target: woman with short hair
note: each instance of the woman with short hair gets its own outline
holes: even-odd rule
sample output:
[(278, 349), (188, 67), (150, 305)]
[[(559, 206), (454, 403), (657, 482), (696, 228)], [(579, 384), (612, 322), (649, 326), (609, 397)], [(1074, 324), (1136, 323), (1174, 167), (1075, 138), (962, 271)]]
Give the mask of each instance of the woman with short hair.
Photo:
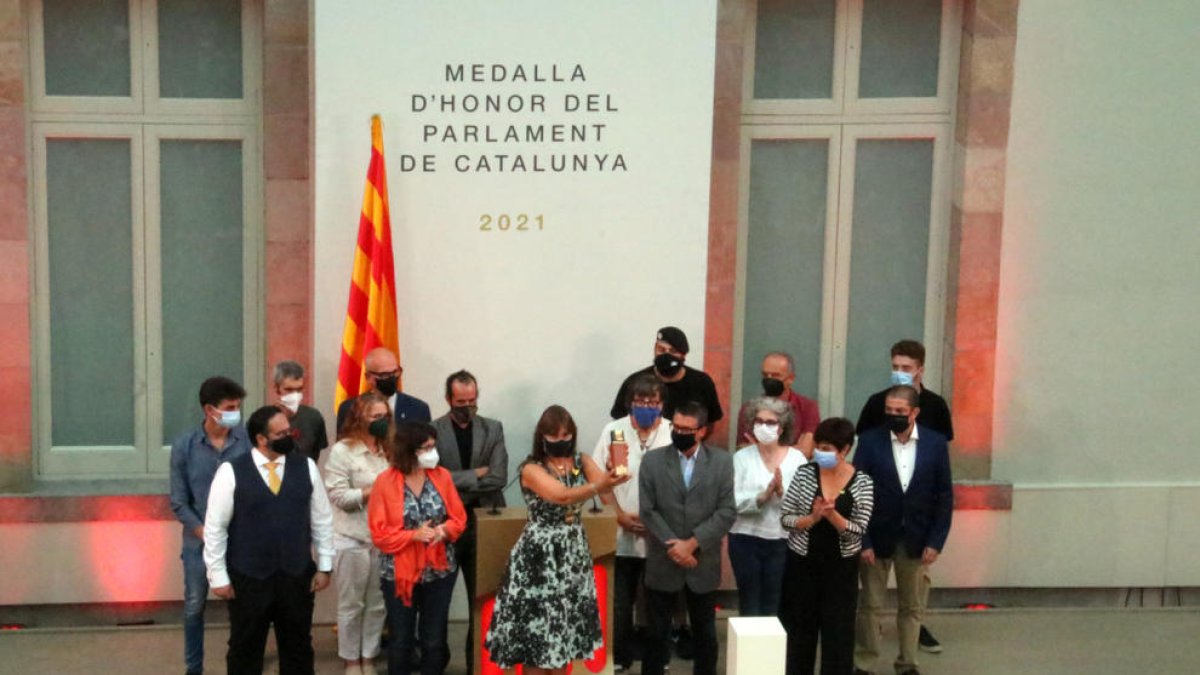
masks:
[(733, 456), (737, 518), (728, 535), (728, 553), (737, 584), (739, 616), (774, 616), (778, 613), (786, 558), (788, 534), (780, 523), (782, 501), (797, 470), (808, 461), (800, 450), (780, 442), (790, 437), (793, 420), (792, 408), (780, 398), (760, 397), (750, 401), (746, 408), (755, 443), (738, 450)]
[(813, 673), (819, 636), (822, 675), (846, 675), (853, 671), (853, 661), (859, 561), (863, 538), (873, 509), (874, 490), (871, 478), (846, 461), (855, 439), (854, 425), (846, 418), (830, 418), (821, 422), (814, 433), (814, 461), (797, 472), (783, 500), (781, 524), (790, 532), (780, 618), (788, 634), (786, 672), (790, 675)]

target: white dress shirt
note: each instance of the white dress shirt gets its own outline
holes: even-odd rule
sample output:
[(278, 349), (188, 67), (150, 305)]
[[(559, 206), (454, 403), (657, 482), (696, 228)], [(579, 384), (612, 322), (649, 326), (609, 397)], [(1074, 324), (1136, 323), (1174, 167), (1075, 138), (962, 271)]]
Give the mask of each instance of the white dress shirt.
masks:
[[(774, 478), (774, 473), (767, 469), (757, 445), (750, 445), (739, 450), (733, 455), (735, 501), (738, 515), (730, 532), (754, 536), (766, 539), (788, 539), (788, 533), (781, 524), (781, 513), (782, 497), (773, 496), (762, 504), (758, 505), (757, 498)], [(808, 461), (801, 451), (793, 447), (789, 447), (780, 466), (783, 482), (783, 493), (786, 495), (796, 471)]]
[[(218, 466), (210, 491), (204, 527), (204, 559), (207, 569), (210, 586), (217, 588), (230, 585), (226, 561), (228, 537), (228, 527), (233, 515), (236, 480), (232, 465), (227, 461)], [(333, 565), (334, 550), (331, 506), (317, 466), (311, 459), (295, 453), (293, 461), (302, 461), (306, 463), (312, 485), (310, 504), (311, 537), (316, 551), (317, 570), (323, 572), (331, 572)], [(264, 483), (269, 485), (267, 463), (271, 461), (256, 448), (251, 450), (251, 457)], [(282, 482), (287, 462), (287, 455), (276, 458), (276, 472)]]
[[(638, 472), (642, 458), (650, 449), (671, 445), (671, 421), (662, 418), (648, 437), (646, 443), (642, 445), (629, 415), (612, 421), (604, 427), (591, 456), (602, 470), (606, 470), (610, 455), (611, 433), (614, 429), (623, 431), (628, 450), (627, 464), (630, 480), (614, 488), (612, 493), (618, 505), (622, 511), (638, 515), (640, 507), (639, 503)], [(618, 527), (616, 556), (646, 558), (646, 547), (645, 538)]]
[(902, 490), (906, 492), (914, 474), (917, 450), (918, 430), (914, 424), (908, 443), (901, 443), (894, 432), (889, 432), (891, 440), (893, 455)]

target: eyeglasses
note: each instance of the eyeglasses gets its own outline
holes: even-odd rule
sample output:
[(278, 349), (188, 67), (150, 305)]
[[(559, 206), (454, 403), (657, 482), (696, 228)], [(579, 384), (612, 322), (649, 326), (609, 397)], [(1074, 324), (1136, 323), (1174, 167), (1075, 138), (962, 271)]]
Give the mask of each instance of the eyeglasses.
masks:
[(691, 428), (679, 426), (674, 426), (673, 430), (682, 434), (688, 435), (697, 433), (699, 430), (699, 428)]
[(758, 425), (762, 425), (768, 427), (774, 427), (780, 425), (778, 420), (758, 418), (754, 418), (753, 424)]
[(377, 379), (386, 379), (390, 377), (402, 375), (403, 367), (397, 367), (395, 370), (383, 372), (379, 372), (368, 370), (366, 371), (366, 375)]
[(661, 405), (661, 401), (656, 399), (634, 399), (632, 402), (633, 405), (641, 407), (656, 407)]

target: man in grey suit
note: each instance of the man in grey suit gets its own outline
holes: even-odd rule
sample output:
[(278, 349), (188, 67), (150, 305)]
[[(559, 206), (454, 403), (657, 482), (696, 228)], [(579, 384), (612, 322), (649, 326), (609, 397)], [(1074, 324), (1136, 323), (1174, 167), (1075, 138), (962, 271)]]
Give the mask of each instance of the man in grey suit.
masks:
[[(469, 601), (473, 609), (475, 594), (476, 528), (475, 507), (505, 506), (503, 491), (507, 481), (508, 461), (502, 424), (498, 421), (477, 415), (478, 387), (475, 377), (466, 370), (460, 370), (447, 377), (444, 391), (450, 411), (432, 422), (437, 432), (437, 444), (441, 466), (449, 470), (467, 512), (468, 519), (467, 528), (455, 544), (455, 555), (463, 574)], [(474, 629), (469, 626), (466, 653), (467, 672), (472, 672)]]
[(694, 674), (715, 675), (718, 654), (714, 596), (721, 577), (721, 542), (736, 518), (732, 457), (726, 452), (705, 447), (701, 442), (707, 434), (707, 411), (701, 403), (686, 402), (677, 406), (673, 415), (672, 445), (654, 449), (643, 457), (639, 478), (640, 516), (648, 532), (645, 582), (651, 632), (643, 662), (642, 675), (661, 675), (669, 661), (671, 616), (677, 594), (683, 591), (694, 636)]

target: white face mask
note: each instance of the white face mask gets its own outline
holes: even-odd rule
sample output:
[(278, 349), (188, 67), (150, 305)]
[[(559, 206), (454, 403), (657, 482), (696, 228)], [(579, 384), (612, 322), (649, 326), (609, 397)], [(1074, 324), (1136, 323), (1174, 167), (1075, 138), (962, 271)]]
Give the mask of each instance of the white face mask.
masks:
[(297, 411), (303, 397), (303, 392), (293, 392), (281, 396), (280, 401), (285, 407), (293, 413)]
[(755, 424), (753, 427), (753, 433), (755, 437), (760, 443), (769, 444), (778, 441), (779, 437), (779, 426), (769, 426), (761, 424)]
[(420, 467), (424, 469), (431, 469), (437, 467), (440, 457), (436, 447), (420, 452), (418, 452), (416, 456)]

